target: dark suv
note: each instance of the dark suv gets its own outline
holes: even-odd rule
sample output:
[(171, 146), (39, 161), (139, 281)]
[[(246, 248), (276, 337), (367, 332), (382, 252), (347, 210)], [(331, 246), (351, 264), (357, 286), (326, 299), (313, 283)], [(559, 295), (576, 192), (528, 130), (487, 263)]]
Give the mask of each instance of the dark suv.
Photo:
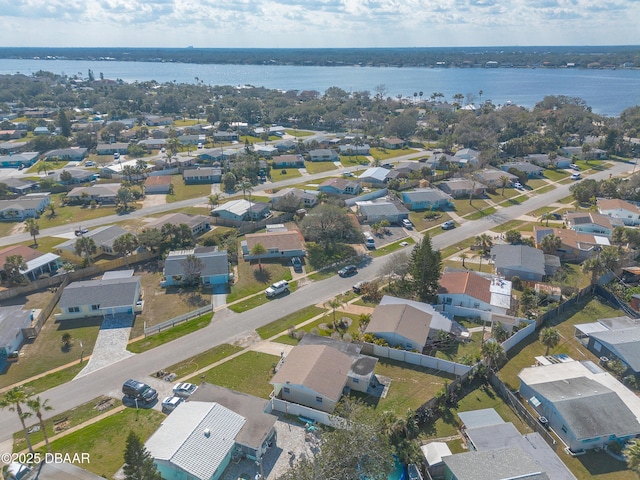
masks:
[(156, 401), (158, 396), (157, 391), (145, 383), (130, 379), (123, 384), (122, 391), (125, 396), (138, 400), (146, 404), (150, 404)]

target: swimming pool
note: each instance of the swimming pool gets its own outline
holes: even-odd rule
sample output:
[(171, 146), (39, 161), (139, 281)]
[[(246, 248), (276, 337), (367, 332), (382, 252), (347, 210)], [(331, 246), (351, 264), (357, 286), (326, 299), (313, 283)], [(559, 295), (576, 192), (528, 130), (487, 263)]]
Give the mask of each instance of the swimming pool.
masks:
[(395, 458), (395, 464), (394, 469), (390, 474), (388, 477), (388, 480), (405, 480), (406, 476), (404, 466), (399, 460), (397, 457), (393, 457)]

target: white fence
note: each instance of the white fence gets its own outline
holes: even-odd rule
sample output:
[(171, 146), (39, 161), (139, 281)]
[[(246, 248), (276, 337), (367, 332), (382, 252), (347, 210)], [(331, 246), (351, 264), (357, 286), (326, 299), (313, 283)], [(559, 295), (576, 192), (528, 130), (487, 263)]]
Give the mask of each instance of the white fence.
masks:
[(322, 424), (333, 427), (339, 427), (343, 422), (342, 418), (312, 408), (273, 397), (272, 396), (265, 410), (266, 413), (271, 413), (275, 411), (290, 415), (299, 416), (310, 419)]
[(384, 189), (376, 190), (372, 192), (353, 198), (349, 198), (345, 200), (345, 204), (349, 207), (354, 206), (358, 202), (370, 200), (383, 197), (387, 195), (388, 190), (385, 187)]
[(535, 321), (531, 321), (533, 322), (521, 329), (506, 340), (502, 344), (503, 347), (506, 353), (507, 352), (525, 338), (536, 331), (536, 325)]
[(144, 333), (145, 337), (148, 335), (158, 333), (164, 329), (172, 327), (178, 324), (186, 321), (203, 315), (207, 313), (212, 311), (212, 305), (208, 305), (198, 309), (176, 317), (166, 321), (159, 324), (144, 328)]
[(386, 358), (440, 371), (460, 376), (468, 372), (471, 368), (471, 366), (460, 364), (442, 359), (404, 350), (397, 349), (386, 346), (377, 345), (369, 343), (363, 343), (362, 353), (379, 357)]

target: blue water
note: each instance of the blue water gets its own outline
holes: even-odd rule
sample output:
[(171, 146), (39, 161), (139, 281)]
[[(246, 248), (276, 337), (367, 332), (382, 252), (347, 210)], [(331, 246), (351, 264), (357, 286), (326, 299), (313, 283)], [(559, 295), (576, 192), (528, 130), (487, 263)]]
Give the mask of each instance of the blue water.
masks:
[(388, 476), (388, 480), (405, 480), (406, 476), (404, 466), (398, 459), (396, 456), (395, 461), (395, 467), (393, 472)]
[(479, 90), (483, 91), (482, 100), (490, 100), (497, 105), (510, 102), (530, 108), (547, 95), (564, 95), (582, 98), (598, 114), (617, 116), (626, 108), (640, 104), (640, 70), (521, 69), (445, 68), (401, 68), (294, 66), (246, 65), (210, 65), (171, 63), (52, 60), (26, 60), (0, 59), (0, 74), (24, 73), (29, 75), (40, 70), (73, 76), (87, 77), (89, 68), (98, 76), (102, 72), (107, 79), (119, 79), (129, 82), (154, 80), (158, 82), (196, 83), (196, 77), (206, 85), (251, 85), (284, 90), (316, 90), (322, 93), (332, 86), (337, 86), (347, 91), (368, 91), (374, 96), (377, 85), (384, 85), (388, 96), (395, 97), (399, 95), (412, 98), (414, 92), (423, 91), (426, 99), (434, 92), (441, 92), (449, 102), (456, 93), (478, 95)]

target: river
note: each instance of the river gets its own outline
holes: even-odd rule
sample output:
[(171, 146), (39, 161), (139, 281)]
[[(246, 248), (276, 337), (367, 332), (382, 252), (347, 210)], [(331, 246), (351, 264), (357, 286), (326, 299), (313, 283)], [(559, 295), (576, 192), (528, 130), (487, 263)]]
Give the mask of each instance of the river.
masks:
[(605, 70), (522, 68), (414, 68), (291, 66), (247, 65), (230, 65), (105, 61), (37, 60), (0, 59), (0, 74), (22, 73), (29, 75), (40, 70), (86, 78), (90, 68), (98, 79), (101, 73), (108, 79), (120, 79), (126, 82), (144, 81), (196, 83), (196, 78), (207, 85), (251, 85), (284, 90), (316, 90), (321, 93), (331, 86), (336, 86), (348, 91), (369, 91), (373, 96), (378, 85), (384, 85), (388, 96), (414, 98), (413, 94), (422, 91), (427, 99), (433, 92), (441, 92), (449, 102), (456, 93), (474, 96), (477, 103), (479, 91), (483, 90), (482, 101), (490, 100), (498, 106), (508, 102), (530, 108), (547, 95), (564, 95), (582, 98), (596, 113), (616, 117), (626, 108), (640, 104), (640, 70)]

